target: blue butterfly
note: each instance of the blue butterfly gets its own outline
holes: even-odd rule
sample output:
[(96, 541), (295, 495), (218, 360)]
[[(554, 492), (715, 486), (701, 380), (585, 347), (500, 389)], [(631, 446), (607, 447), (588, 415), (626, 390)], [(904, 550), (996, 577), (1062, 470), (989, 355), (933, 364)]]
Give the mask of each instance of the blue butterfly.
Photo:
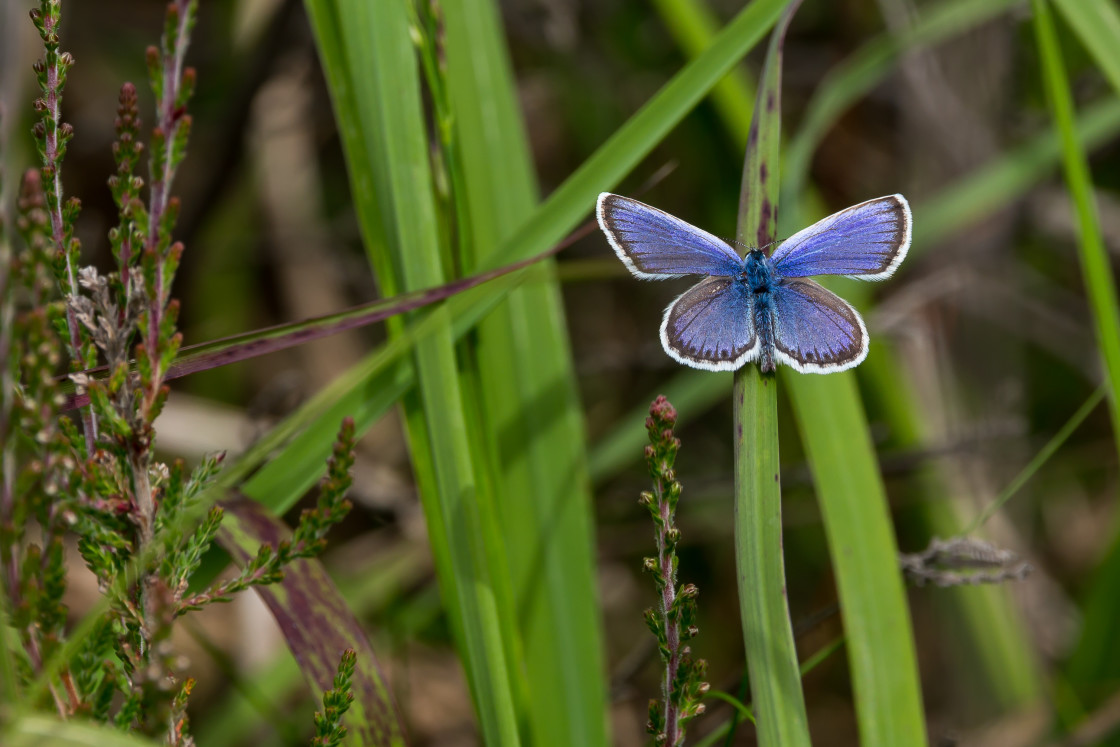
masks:
[(842, 275), (864, 280), (882, 280), (893, 274), (906, 255), (911, 241), (912, 216), (906, 199), (898, 194), (869, 200), (836, 213), (784, 240), (768, 258), (761, 249), (751, 249), (743, 258), (726, 242), (667, 213), (626, 197), (602, 192), (597, 203), (597, 219), (614, 250), (632, 274), (641, 279), (664, 279), (690, 275), (708, 275), (667, 307), (659, 333), (667, 354), (686, 366), (715, 371), (736, 369), (757, 359), (763, 372), (773, 371), (778, 362), (803, 373), (831, 373), (851, 368), (864, 360), (868, 350), (868, 334), (861, 316), (852, 306), (808, 277), (818, 275)]

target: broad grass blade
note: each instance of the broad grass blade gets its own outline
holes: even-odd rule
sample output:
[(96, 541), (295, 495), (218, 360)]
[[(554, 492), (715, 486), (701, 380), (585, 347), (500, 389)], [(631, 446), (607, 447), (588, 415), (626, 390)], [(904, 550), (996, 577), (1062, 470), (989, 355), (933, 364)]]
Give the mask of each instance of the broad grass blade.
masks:
[[(287, 565), (281, 582), (255, 590), (268, 606), (316, 699), (320, 702), (324, 691), (331, 688), (341, 652), (352, 648), (359, 656), (352, 682), (355, 698), (344, 718), (348, 733), (362, 744), (379, 746), (404, 745), (405, 739), (400, 717), (363, 626), (350, 609), (318, 559), (302, 559)], [(226, 512), (219, 535), (220, 544), (242, 565), (250, 561), (263, 543), (275, 547), (291, 536), (286, 526), (254, 500), (236, 499), (222, 503)]]
[[(508, 558), (529, 695), (529, 730), (534, 744), (607, 745), (608, 738), (606, 681), (594, 559), (593, 522), (580, 399), (577, 392), (559, 283), (550, 259), (537, 268), (532, 279), (509, 292), (502, 303), (479, 324), (468, 356), (477, 379), (479, 443), (492, 470), (497, 509)], [(536, 207), (536, 181), (496, 5), (488, 0), (445, 0), (442, 4), (446, 45), (446, 86), (452, 118), (450, 168), (459, 175), (456, 213), (461, 216), (459, 258), (463, 267), (491, 266), (491, 256)]]
[[(492, 497), (475, 473), (448, 308), (442, 307), (428, 314), (432, 332), (416, 342), (412, 358), (417, 386), (403, 402), (413, 461), (441, 587), (486, 744), (519, 745), (522, 691), (508, 575), (501, 536), (496, 527)], [(446, 279), (435, 205), (418, 69), (405, 0), (370, 3), (355, 0), (308, 2), (347, 150), (350, 175), (369, 256), (383, 286), (393, 293), (441, 285)], [(399, 323), (390, 330), (400, 334)]]

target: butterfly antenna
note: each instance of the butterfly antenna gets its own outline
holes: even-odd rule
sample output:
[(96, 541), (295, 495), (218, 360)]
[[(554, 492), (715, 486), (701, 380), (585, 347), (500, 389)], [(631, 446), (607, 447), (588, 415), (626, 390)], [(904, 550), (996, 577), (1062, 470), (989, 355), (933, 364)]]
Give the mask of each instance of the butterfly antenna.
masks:
[(756, 248), (746, 243), (740, 241), (736, 239), (724, 239), (729, 243), (740, 247), (745, 249), (749, 251)]

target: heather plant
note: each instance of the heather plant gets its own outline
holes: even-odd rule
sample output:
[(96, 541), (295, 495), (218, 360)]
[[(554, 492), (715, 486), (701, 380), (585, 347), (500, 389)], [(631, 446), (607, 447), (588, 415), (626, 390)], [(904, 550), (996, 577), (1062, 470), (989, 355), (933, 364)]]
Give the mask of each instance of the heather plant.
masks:
[[(113, 152), (116, 169), (108, 184), (120, 213), (108, 237), (117, 266), (108, 274), (80, 264), (80, 244), (73, 234), (80, 210), (79, 199), (63, 195), (62, 167), (73, 130), (62, 118), (63, 90), (74, 59), (60, 48), (62, 9), (60, 0), (44, 0), (30, 13), (46, 53), (35, 69), (40, 89), (34, 135), (42, 166), (22, 176), (14, 224), (20, 247), (16, 250), (5, 219), (0, 244), (3, 254), (3, 325), (0, 329), (3, 388), (0, 416), (3, 474), (0, 496), (0, 572), (8, 631), (19, 638), (19, 646), (6, 646), (5, 690), (51, 708), (63, 719), (86, 718), (156, 737), (172, 745), (192, 744), (186, 711), (194, 680), (184, 674), (185, 661), (170, 639), (177, 618), (251, 587), (277, 584), (292, 563), (321, 553), (326, 532), (346, 515), (354, 441), (353, 421), (343, 422), (315, 508), (304, 511), (292, 538), (261, 547), (236, 577), (193, 591), (188, 585), (222, 527), (223, 511), (206, 492), (220, 468), (222, 455), (209, 456), (191, 470), (180, 460), (165, 464), (156, 456), (154, 423), (170, 393), (164, 380), (182, 342), (171, 289), (184, 247), (173, 238), (180, 204), (172, 194), (175, 175), (186, 154), (192, 120), (186, 110), (194, 85), (195, 72), (184, 64), (197, 9), (196, 0), (169, 3), (161, 45), (147, 50), (150, 83), (156, 103), (155, 123), (145, 148), (136, 90), (130, 82), (120, 87)], [(106, 601), (89, 628), (70, 640), (63, 595), (68, 581), (66, 543), (70, 536)], [(354, 665), (353, 651), (344, 660), (319, 729), (323, 745), (338, 743)], [(77, 394), (88, 403), (77, 419), (62, 414), (68, 391), (56, 374), (67, 366)], [(136, 171), (147, 150), (147, 183)]]
[(672, 467), (681, 444), (672, 431), (678, 415), (665, 396), (659, 396), (651, 405), (646, 424), (650, 442), (645, 449), (646, 463), (653, 482), (653, 491), (644, 491), (639, 502), (648, 509), (655, 526), (656, 556), (645, 559), (645, 568), (653, 577), (658, 599), (657, 607), (646, 610), (646, 623), (658, 641), (658, 651), (664, 667), (662, 701), (650, 700), (648, 730), (656, 743), (674, 747), (684, 743), (687, 723), (706, 710), (702, 700), (710, 687), (703, 679), (708, 664), (703, 659), (693, 659), (690, 647), (685, 644), (699, 633), (696, 623), (696, 600), (700, 590), (693, 584), (677, 584), (678, 558), (676, 548), (682, 536), (676, 524), (676, 514), (682, 488)]

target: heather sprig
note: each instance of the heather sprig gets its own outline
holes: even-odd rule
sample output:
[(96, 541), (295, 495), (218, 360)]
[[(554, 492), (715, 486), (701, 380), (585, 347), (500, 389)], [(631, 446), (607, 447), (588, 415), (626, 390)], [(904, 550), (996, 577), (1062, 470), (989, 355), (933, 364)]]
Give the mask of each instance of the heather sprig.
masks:
[(686, 724), (705, 711), (705, 706), (700, 702), (709, 687), (704, 680), (707, 664), (704, 660), (694, 660), (686, 643), (697, 635), (696, 616), (696, 601), (699, 591), (693, 583), (677, 587), (678, 558), (675, 551), (682, 535), (674, 522), (682, 487), (673, 469), (680, 443), (673, 431), (677, 416), (675, 409), (664, 396), (659, 396), (651, 405), (646, 425), (650, 443), (645, 448), (646, 461), (653, 484), (653, 490), (642, 493), (640, 501), (649, 511), (655, 525), (656, 558), (645, 558), (644, 567), (653, 577), (658, 596), (658, 606), (646, 610), (645, 620), (658, 641), (658, 650), (665, 668), (662, 686), (662, 700), (650, 699), (647, 731), (654, 736), (655, 742), (673, 747), (684, 743)]
[[(77, 270), (80, 259), (80, 242), (74, 236), (74, 224), (80, 211), (80, 201), (76, 198), (64, 200), (61, 169), (67, 146), (73, 135), (73, 128), (61, 119), (62, 94), (68, 73), (74, 62), (72, 55), (60, 51), (61, 0), (41, 0), (39, 7), (31, 11), (30, 15), (44, 45), (44, 58), (35, 63), (36, 77), (42, 96), (35, 100), (35, 108), (40, 117), (33, 130), (42, 165), (41, 173), (54, 253), (52, 265), (63, 297), (77, 297), (79, 293)], [(96, 365), (96, 350), (83, 331), (74, 310), (67, 308), (66, 327), (70, 351), (70, 371), (80, 371)], [(97, 420), (87, 408), (83, 413), (84, 435), (88, 452), (92, 452), (97, 436)]]
[[(279, 543), (276, 547), (262, 545), (256, 555), (245, 566), (237, 577), (217, 584), (213, 587), (182, 600), (176, 615), (181, 615), (213, 603), (231, 601), (232, 595), (249, 588), (275, 583), (283, 579), (283, 568), (298, 559), (313, 557), (321, 553), (325, 545), (325, 536), (332, 526), (342, 521), (352, 507), (345, 497), (352, 481), (350, 473), (354, 457), (354, 421), (348, 417), (343, 422), (333, 447), (327, 473), (319, 487), (319, 494), (315, 508), (304, 509), (291, 539)], [(208, 525), (205, 521), (198, 531), (203, 531)], [(220, 509), (216, 508), (211, 512), (217, 511), (220, 520)]]
[(323, 692), (323, 710), (315, 713), (316, 736), (310, 742), (315, 747), (337, 747), (346, 736), (347, 730), (342, 724), (342, 717), (349, 708), (354, 699), (351, 680), (353, 676), (356, 662), (356, 652), (352, 649), (348, 649), (342, 654), (332, 688)]

